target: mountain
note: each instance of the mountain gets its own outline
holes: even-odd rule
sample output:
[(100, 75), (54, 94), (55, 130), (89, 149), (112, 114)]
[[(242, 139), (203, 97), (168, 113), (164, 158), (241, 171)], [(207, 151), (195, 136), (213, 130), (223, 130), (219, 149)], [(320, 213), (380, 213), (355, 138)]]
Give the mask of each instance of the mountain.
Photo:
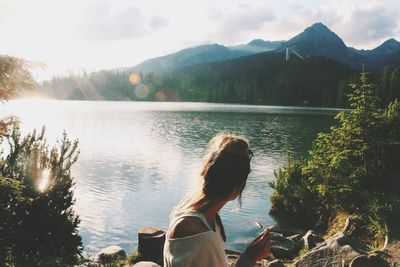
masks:
[(232, 58), (236, 55), (228, 48), (222, 45), (216, 44), (212, 44), (210, 45), (203, 45), (191, 48), (184, 49), (175, 53), (160, 57), (150, 59), (143, 62), (135, 66), (130, 70), (134, 71), (147, 73), (150, 72), (162, 72), (171, 71), (183, 67), (190, 65), (209, 62), (217, 61)]
[(293, 49), (305, 57), (311, 57), (322, 56), (337, 60), (348, 65), (357, 70), (359, 70), (364, 65), (367, 70), (377, 71), (381, 69), (385, 66), (395, 67), (400, 65), (400, 43), (392, 38), (386, 41), (382, 44), (374, 49), (370, 50), (358, 50), (351, 47), (347, 47), (343, 40), (335, 33), (322, 23), (316, 23), (307, 28), (301, 33), (297, 35), (279, 47), (277, 51), (282, 48), (289, 47)]
[[(164, 94), (166, 101), (200, 101), (292, 105), (333, 106), (345, 106), (343, 100), (346, 86), (360, 71), (362, 66), (370, 73), (373, 82), (379, 82), (380, 73), (385, 66), (389, 67), (391, 83), (396, 84), (400, 62), (400, 43), (392, 38), (371, 50), (360, 50), (347, 46), (339, 36), (321, 23), (316, 23), (306, 29), (286, 42), (256, 39), (246, 44), (234, 46), (225, 46), (218, 44), (203, 45), (186, 49), (164, 56), (147, 60), (131, 68), (103, 71), (80, 76), (56, 77), (44, 84), (41, 89), (44, 95), (65, 99), (137, 100), (143, 101), (160, 100), (154, 95), (160, 91)], [(136, 86), (127, 79), (132, 72), (141, 72), (141, 85)], [(304, 59), (292, 56), (287, 61), (284, 52), (288, 47), (302, 55)], [(400, 97), (400, 86), (391, 86), (395, 93), (390, 93), (386, 98)], [(167, 97), (173, 91), (172, 97)]]
[(306, 28), (303, 32), (297, 35), (284, 44), (296, 50), (301, 53), (306, 57), (311, 56), (326, 56), (334, 58), (341, 57), (342, 53), (347, 53), (347, 47), (341, 38), (338, 36), (322, 23), (316, 23), (310, 27)]
[(393, 38), (391, 38), (386, 41), (379, 46), (372, 50), (370, 51), (374, 53), (385, 54), (390, 54), (395, 53), (400, 51), (400, 42), (399, 42)]
[(260, 39), (255, 39), (244, 45), (231, 46), (227, 47), (233, 51), (240, 51), (245, 55), (249, 55), (277, 49), (280, 45), (281, 45), (282, 41), (267, 41)]
[(361, 64), (366, 63), (366, 58), (358, 52), (348, 48), (342, 39), (335, 33), (322, 23), (316, 23), (307, 28), (301, 33), (297, 35), (284, 44), (282, 47), (290, 47), (305, 57), (309, 57), (324, 56), (347, 64), (357, 69)]
[(245, 56), (275, 49), (282, 43), (279, 41), (265, 41), (260, 39), (256, 39), (244, 45), (233, 46), (227, 47), (222, 45), (216, 44), (202, 45), (190, 48), (184, 49), (172, 54), (147, 60), (131, 68), (131, 71), (148, 73), (151, 72), (159, 73), (171, 71), (184, 67), (197, 64), (220, 61)]
[(248, 56), (269, 51), (275, 51), (276, 53), (287, 47), (289, 47), (296, 51), (305, 58), (323, 56), (339, 61), (348, 65), (359, 71), (363, 65), (368, 70), (377, 71), (386, 65), (391, 66), (399, 66), (400, 62), (400, 43), (393, 38), (386, 41), (381, 45), (371, 50), (359, 50), (347, 46), (342, 39), (325, 25), (321, 23), (315, 23), (296, 36), (287, 41), (267, 41), (260, 39), (255, 39), (246, 44), (231, 46), (226, 46), (218, 44), (211, 44), (198, 46), (181, 50), (175, 53), (147, 60), (129, 69), (131, 71), (147, 73), (151, 72), (158, 73), (163, 73), (173, 71), (185, 67), (198, 64), (216, 62)]

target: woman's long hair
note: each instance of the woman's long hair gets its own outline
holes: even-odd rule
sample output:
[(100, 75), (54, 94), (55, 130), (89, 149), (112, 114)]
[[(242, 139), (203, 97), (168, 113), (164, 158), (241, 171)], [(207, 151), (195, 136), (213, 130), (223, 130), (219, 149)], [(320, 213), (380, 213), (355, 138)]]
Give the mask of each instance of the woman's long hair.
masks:
[(225, 199), (233, 194), (237, 193), (240, 205), (242, 192), (246, 184), (247, 177), (250, 172), (250, 161), (252, 156), (252, 152), (249, 148), (249, 142), (244, 138), (240, 136), (231, 134), (221, 133), (215, 136), (210, 140), (200, 173), (201, 183), (197, 190), (184, 199), (177, 207), (175, 212), (179, 212), (187, 210), (193, 210), (204, 211), (211, 207), (222, 199)]

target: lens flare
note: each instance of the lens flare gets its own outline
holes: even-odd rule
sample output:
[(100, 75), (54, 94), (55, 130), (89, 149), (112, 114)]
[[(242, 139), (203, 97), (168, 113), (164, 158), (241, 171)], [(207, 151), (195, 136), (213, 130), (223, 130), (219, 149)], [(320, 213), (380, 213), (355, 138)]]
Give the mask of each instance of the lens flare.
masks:
[(174, 90), (170, 88), (163, 88), (155, 94), (155, 100), (159, 101), (163, 101), (174, 102), (180, 101), (180, 97), (177, 91)]
[(156, 93), (155, 97), (157, 101), (164, 101), (165, 99), (165, 93), (162, 91), (160, 91)]
[(131, 73), (128, 78), (130, 83), (134, 85), (139, 85), (141, 82), (141, 78), (140, 74), (136, 73)]
[(134, 92), (136, 97), (140, 99), (142, 99), (146, 98), (149, 94), (150, 91), (148, 86), (144, 84), (140, 84), (135, 87), (135, 91)]
[(50, 171), (51, 170), (47, 169), (43, 171), (38, 184), (38, 189), (40, 192), (44, 192), (48, 187), (49, 185), (50, 175)]

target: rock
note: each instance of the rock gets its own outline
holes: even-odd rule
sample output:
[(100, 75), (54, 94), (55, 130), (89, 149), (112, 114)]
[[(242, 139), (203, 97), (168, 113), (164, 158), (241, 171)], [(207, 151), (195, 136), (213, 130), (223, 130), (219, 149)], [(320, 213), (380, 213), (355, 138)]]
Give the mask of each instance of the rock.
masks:
[(360, 254), (351, 247), (351, 240), (344, 234), (340, 233), (328, 239), (311, 250), (305, 254), (298, 260), (295, 262), (295, 266), (298, 267), (314, 266), (315, 267), (334, 266), (341, 267), (345, 264), (349, 264), (352, 259), (360, 255)]
[(161, 266), (153, 262), (147, 261), (143, 261), (139, 262), (132, 266), (137, 267), (161, 267)]
[(302, 238), (301, 234), (297, 234), (289, 236), (287, 238), (297, 243), (298, 242), (302, 239)]
[(327, 222), (326, 218), (322, 215), (321, 215), (318, 220), (315, 224), (313, 228), (314, 229), (319, 232), (325, 232), (327, 224)]
[(146, 227), (139, 230), (138, 236), (138, 251), (141, 255), (141, 259), (144, 261), (150, 261), (160, 263), (163, 261), (163, 249), (165, 241), (166, 235), (165, 237), (165, 232), (158, 228), (152, 227)]
[[(235, 266), (240, 256), (240, 253), (233, 251), (233, 253), (227, 253), (226, 256), (227, 262), (229, 267), (230, 266)], [(267, 266), (268, 262), (266, 260), (262, 259), (261, 261), (257, 261), (255, 265), (255, 267), (263, 267)]]
[(325, 240), (323, 238), (314, 234), (313, 230), (309, 230), (302, 238), (304, 245), (304, 247), (308, 249), (309, 250), (317, 246), (315, 244), (323, 242)]
[(226, 254), (226, 258), (228, 263), (228, 266), (234, 266), (238, 260), (240, 255), (239, 253), (239, 255), (235, 254)]
[(272, 225), (274, 226), (267, 227), (271, 230), (270, 231), (275, 233), (279, 233), (285, 236), (289, 236), (297, 234), (299, 232), (296, 232), (291, 229), (283, 228), (277, 225)]
[(353, 259), (350, 264), (349, 267), (390, 267), (389, 263), (387, 262), (378, 255), (374, 254), (369, 256), (363, 255), (359, 256)]
[(294, 241), (289, 239), (278, 233), (272, 232), (270, 233), (271, 241), (271, 253), (277, 258), (289, 259), (293, 259), (298, 249), (295, 242)]
[(284, 267), (284, 265), (280, 260), (276, 259), (277, 260), (274, 260), (268, 263), (267, 266), (268, 267)]
[(345, 224), (342, 231), (343, 234), (347, 234), (348, 232), (349, 231), (350, 231), (352, 223), (351, 218), (349, 217), (347, 217), (345, 223)]
[(121, 259), (126, 259), (126, 254), (124, 250), (120, 247), (115, 245), (102, 249), (95, 257), (95, 261), (100, 263), (103, 264), (109, 263), (116, 260)]

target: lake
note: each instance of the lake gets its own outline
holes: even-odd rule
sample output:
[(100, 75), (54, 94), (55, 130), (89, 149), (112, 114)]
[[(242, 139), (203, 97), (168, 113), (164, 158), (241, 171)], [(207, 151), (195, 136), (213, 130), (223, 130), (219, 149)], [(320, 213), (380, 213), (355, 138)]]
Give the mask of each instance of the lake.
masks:
[(0, 106), (0, 118), (10, 115), (18, 116), (22, 122), (23, 133), (46, 126), (47, 138), (52, 145), (61, 136), (64, 129), (72, 139), (79, 139), (80, 158), (73, 168), (73, 175), (76, 182), (75, 193), (76, 201), (75, 210), (81, 217), (80, 231), (86, 252), (93, 253), (104, 247), (114, 244), (119, 245), (129, 252), (137, 248), (137, 231), (144, 226), (156, 226), (167, 230), (171, 210), (190, 189), (198, 178), (203, 154), (210, 138), (217, 133), (223, 131), (244, 135), (250, 142), (254, 155), (251, 164), (251, 170), (243, 196), (241, 208), (236, 200), (229, 203), (222, 211), (221, 215), (227, 235), (226, 247), (230, 249), (243, 250), (247, 244), (258, 232), (257, 222), (265, 226), (275, 224), (274, 219), (268, 215), (270, 207), (269, 197), (272, 192), (267, 183), (274, 179), (273, 171), (286, 163), (288, 152), (296, 158), (306, 156), (317, 133), (321, 131), (327, 131), (334, 122), (333, 117), (339, 111), (334, 109), (301, 108), (200, 103), (123, 102), (87, 101), (25, 100), (15, 100)]

